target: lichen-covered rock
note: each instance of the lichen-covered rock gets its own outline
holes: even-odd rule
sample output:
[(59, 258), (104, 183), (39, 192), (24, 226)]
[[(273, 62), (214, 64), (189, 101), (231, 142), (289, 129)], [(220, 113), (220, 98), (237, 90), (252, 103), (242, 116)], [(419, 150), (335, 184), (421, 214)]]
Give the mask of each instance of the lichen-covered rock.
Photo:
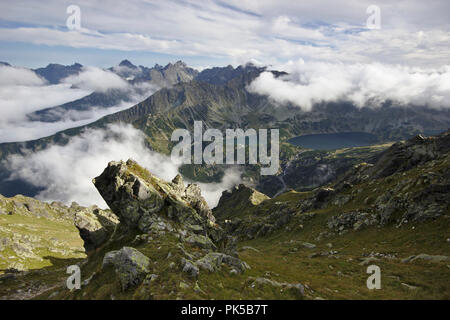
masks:
[(181, 261), (182, 271), (186, 273), (192, 277), (193, 278), (197, 278), (199, 273), (199, 269), (196, 264), (189, 260), (184, 258), (182, 258)]
[(221, 268), (221, 264), (225, 264), (236, 269), (240, 273), (241, 273), (250, 268), (248, 264), (235, 257), (227, 255), (223, 253), (215, 252), (211, 252), (206, 255), (194, 263), (200, 268), (206, 270), (210, 272), (214, 272)]
[[(74, 219), (75, 226), (79, 229), (81, 238), (84, 240), (84, 246), (87, 251), (93, 250), (98, 247), (106, 241), (108, 237), (114, 230), (119, 221), (117, 217), (113, 213), (108, 210), (102, 210), (96, 207), (83, 208), (78, 206)], [(73, 203), (71, 207), (76, 207)]]
[(376, 215), (371, 213), (355, 211), (353, 212), (349, 212), (343, 213), (339, 215), (333, 216), (328, 220), (327, 226), (331, 229), (341, 232), (348, 229), (359, 230), (365, 227), (371, 226), (377, 224), (379, 221)]
[(414, 255), (409, 257), (402, 260), (400, 261), (404, 263), (413, 262), (419, 260), (424, 260), (430, 262), (436, 263), (441, 262), (448, 262), (450, 261), (450, 257), (441, 255), (432, 255), (424, 254), (420, 254), (418, 255)]
[(121, 221), (131, 227), (136, 227), (145, 232), (153, 222), (154, 215), (165, 210), (169, 218), (184, 224), (198, 225), (206, 228), (215, 225), (215, 220), (210, 209), (201, 194), (200, 188), (196, 185), (192, 184), (185, 188), (182, 179), (179, 175), (171, 182), (167, 182), (155, 176), (132, 160), (125, 162), (110, 162), (102, 174), (93, 180), (96, 187), (113, 212), (118, 215)]
[(115, 251), (108, 252), (104, 257), (102, 265), (102, 269), (112, 265), (115, 269), (115, 271), (121, 283), (123, 291), (140, 283), (150, 271), (150, 259), (134, 248), (130, 247), (123, 247), (122, 249)]
[(270, 287), (281, 288), (284, 290), (292, 291), (298, 298), (302, 298), (304, 295), (304, 286), (300, 283), (284, 283), (286, 282), (281, 283), (273, 280), (261, 277), (256, 278), (250, 277), (249, 277), (247, 281), (248, 285), (249, 283), (250, 288), (268, 286)]
[(192, 244), (194, 246), (204, 249), (215, 249), (217, 248), (215, 244), (207, 237), (202, 235), (193, 234), (191, 235), (185, 239), (186, 243)]

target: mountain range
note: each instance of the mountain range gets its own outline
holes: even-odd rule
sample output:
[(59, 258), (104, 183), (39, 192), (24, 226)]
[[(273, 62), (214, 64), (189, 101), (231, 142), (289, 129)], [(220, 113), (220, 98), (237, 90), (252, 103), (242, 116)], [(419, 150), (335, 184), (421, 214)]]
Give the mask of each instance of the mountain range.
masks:
[[(303, 179), (298, 180), (298, 170), (288, 170), (305, 166), (303, 149), (288, 143), (289, 138), (312, 133), (363, 132), (372, 134), (376, 145), (402, 140), (418, 134), (445, 131), (450, 125), (450, 111), (446, 109), (433, 109), (426, 106), (399, 106), (390, 100), (377, 107), (358, 107), (348, 101), (317, 103), (311, 111), (305, 111), (289, 103), (279, 104), (267, 97), (248, 90), (248, 85), (262, 73), (269, 69), (249, 64), (235, 68), (231, 66), (211, 68), (198, 72), (180, 61), (163, 67), (156, 65), (152, 68), (137, 66), (126, 60), (110, 70), (133, 84), (146, 82), (163, 87), (148, 98), (128, 109), (108, 115), (88, 125), (66, 130), (45, 138), (25, 142), (0, 144), (0, 159), (4, 159), (13, 154), (23, 154), (39, 150), (51, 145), (63, 145), (87, 128), (104, 128), (111, 123), (129, 123), (144, 133), (151, 149), (168, 155), (174, 144), (168, 140), (173, 130), (177, 128), (192, 130), (194, 121), (201, 120), (205, 128), (215, 128), (222, 130), (229, 128), (279, 128), (281, 144), (281, 168), (278, 177), (260, 177), (256, 166), (245, 166), (243, 177), (256, 188), (272, 196), (284, 188), (299, 189), (317, 187), (335, 177), (361, 158), (355, 154), (353, 162), (337, 157), (332, 166), (324, 166), (319, 158), (328, 157), (322, 153), (314, 151), (309, 165), (317, 168), (320, 163), (325, 170), (309, 170)], [(30, 118), (42, 121), (55, 121), (63, 110), (84, 110), (93, 106), (110, 106), (121, 100), (125, 101), (130, 97), (122, 91), (113, 90), (103, 93), (95, 92), (79, 100), (60, 106), (35, 112)], [(227, 166), (184, 165), (180, 170), (188, 179), (204, 182), (217, 182), (223, 177)], [(10, 196), (19, 193), (34, 195), (37, 191), (23, 181), (8, 181), (9, 172), (3, 167), (0, 185), (0, 191)], [(64, 75), (74, 69), (75, 64), (62, 69)], [(287, 73), (271, 71), (277, 77), (283, 77)]]

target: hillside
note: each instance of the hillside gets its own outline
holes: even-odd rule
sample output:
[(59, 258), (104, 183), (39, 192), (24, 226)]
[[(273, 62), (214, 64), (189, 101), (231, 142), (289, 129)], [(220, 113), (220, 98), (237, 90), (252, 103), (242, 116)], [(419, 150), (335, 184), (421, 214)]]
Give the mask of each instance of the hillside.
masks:
[[(62, 270), (57, 268), (74, 262), (62, 260), (46, 268), (49, 289), (33, 297), (41, 299), (332, 299), (450, 299), (449, 215), (449, 197), (450, 134), (449, 130), (438, 136), (426, 138), (420, 136), (393, 145), (378, 154), (373, 164), (360, 163), (325, 186), (304, 192), (288, 191), (272, 199), (248, 187), (240, 186), (224, 194), (218, 206), (211, 211), (202, 197), (200, 188), (193, 184), (185, 185), (180, 175), (171, 182), (163, 181), (133, 161), (109, 163), (106, 169), (93, 182), (121, 223), (107, 224), (97, 216), (98, 230), (104, 229), (107, 236), (88, 248), (88, 260), (79, 260), (83, 283), (81, 289), (70, 292), (61, 284)], [(18, 273), (1, 277), (0, 298), (14, 297), (21, 287), (29, 287), (45, 280), (42, 273)], [(382, 290), (367, 290), (367, 266), (372, 264), (381, 267)]]

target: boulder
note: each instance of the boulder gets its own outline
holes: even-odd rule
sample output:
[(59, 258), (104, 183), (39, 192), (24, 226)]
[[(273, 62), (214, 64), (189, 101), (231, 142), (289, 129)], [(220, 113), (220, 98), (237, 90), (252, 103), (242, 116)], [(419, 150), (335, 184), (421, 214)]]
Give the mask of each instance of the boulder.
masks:
[(125, 290), (140, 283), (150, 271), (150, 259), (134, 248), (130, 247), (123, 247), (122, 249), (114, 251), (108, 252), (104, 257), (102, 265), (103, 270), (109, 266), (113, 266), (121, 284), (123, 290)]
[(401, 261), (401, 262), (406, 263), (413, 262), (419, 260), (423, 260), (435, 263), (443, 262), (447, 262), (450, 261), (450, 257), (441, 255), (434, 255), (422, 254), (418, 254), (420, 255), (416, 255), (410, 256), (402, 260)]
[(282, 283), (269, 279), (261, 277), (256, 278), (250, 277), (249, 276), (248, 281), (249, 283), (250, 281), (250, 286), (251, 288), (258, 287), (269, 286), (282, 289), (285, 290), (290, 291), (299, 298), (303, 297), (304, 295), (304, 287), (302, 284), (298, 283), (290, 284), (292, 283)]

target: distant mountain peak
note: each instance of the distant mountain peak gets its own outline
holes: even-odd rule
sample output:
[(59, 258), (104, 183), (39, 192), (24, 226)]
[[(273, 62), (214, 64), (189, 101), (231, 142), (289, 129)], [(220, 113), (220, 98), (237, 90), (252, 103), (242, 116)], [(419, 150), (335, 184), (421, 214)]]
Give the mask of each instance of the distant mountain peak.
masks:
[(163, 69), (167, 69), (172, 67), (179, 68), (186, 68), (187, 66), (188, 65), (184, 62), (180, 60), (174, 63), (169, 62)]
[(44, 78), (51, 84), (55, 84), (59, 83), (62, 79), (67, 77), (71, 75), (77, 74), (81, 71), (83, 66), (80, 64), (75, 62), (74, 64), (70, 65), (63, 65), (55, 63), (51, 63), (46, 66), (47, 67), (35, 69), (33, 70), (40, 76)]
[(7, 66), (12, 66), (10, 64), (6, 62), (0, 61), (0, 65)]
[(133, 69), (134, 69), (138, 68), (128, 60), (126, 59), (124, 60), (122, 60), (119, 64), (119, 66), (126, 67)]
[(178, 66), (186, 67), (187, 66), (186, 63), (180, 60), (179, 60), (173, 65)]

